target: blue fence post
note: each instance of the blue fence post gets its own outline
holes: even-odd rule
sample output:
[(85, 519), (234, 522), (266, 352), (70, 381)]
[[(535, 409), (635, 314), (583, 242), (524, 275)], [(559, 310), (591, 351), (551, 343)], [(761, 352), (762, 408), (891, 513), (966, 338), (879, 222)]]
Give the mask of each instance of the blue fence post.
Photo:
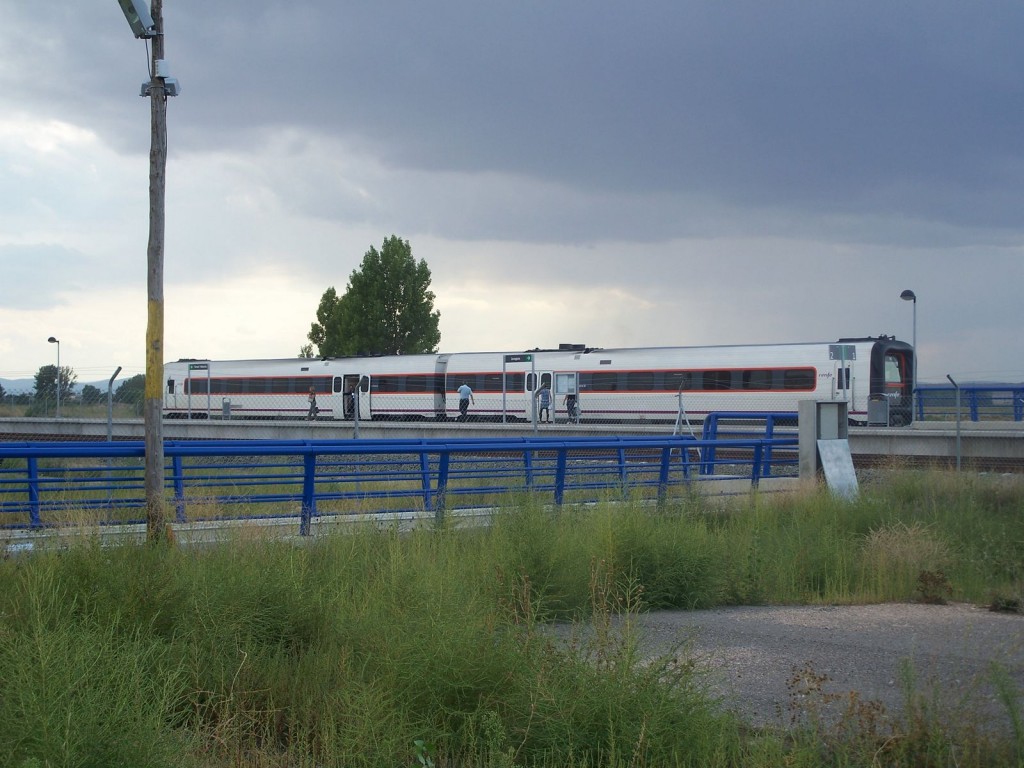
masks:
[(752, 487), (757, 488), (759, 484), (759, 480), (761, 476), (763, 449), (764, 443), (760, 441), (754, 445), (753, 462), (751, 470)]
[(529, 448), (524, 448), (523, 456), (525, 479), (525, 484), (527, 489), (532, 489), (534, 486), (533, 457), (533, 450)]
[(300, 522), (300, 535), (305, 536), (310, 535), (311, 521), (312, 517), (316, 512), (315, 485), (316, 455), (311, 448), (303, 455), (304, 463), (304, 473), (302, 502)]
[(972, 388), (967, 388), (970, 413), (970, 419), (973, 423), (979, 421), (978, 396), (977, 398), (978, 393), (976, 389)]
[[(771, 470), (772, 449), (770, 441), (765, 444), (764, 453), (764, 461), (762, 471), (764, 476), (770, 476)], [(774, 437), (775, 418), (774, 414), (768, 414), (766, 418), (766, 428), (764, 436), (766, 440), (771, 441)]]
[(560, 507), (563, 503), (567, 464), (567, 454), (568, 450), (564, 445), (557, 448), (554, 496), (554, 504)]
[(429, 455), (425, 451), (420, 454), (421, 489), (423, 493), (424, 509), (429, 512), (432, 508), (433, 502), (432, 493), (430, 471)]
[(1020, 421), (1024, 420), (1024, 390), (1013, 390), (1011, 396), (1013, 403), (1013, 421)]
[[(702, 475), (713, 475), (715, 470), (716, 448), (705, 444), (701, 452), (701, 461), (699, 473)], [(702, 439), (705, 441), (717, 440), (718, 422), (717, 414), (710, 412), (705, 418), (704, 426), (702, 432)]]
[(438, 474), (437, 487), (435, 499), (435, 523), (439, 525), (443, 523), (445, 514), (447, 487), (449, 478), (450, 462), (450, 452), (447, 450), (443, 450), (439, 453), (438, 464)]
[(38, 463), (35, 457), (27, 457), (27, 470), (28, 492), (30, 507), (30, 527), (37, 528), (41, 527), (40, 508), (40, 497), (38, 467)]
[(667, 493), (669, 477), (669, 470), (671, 458), (672, 448), (667, 446), (662, 449), (661, 463), (659, 474), (657, 500), (659, 505), (663, 503), (666, 497)]
[(179, 523), (186, 523), (186, 504), (184, 490), (183, 465), (182, 457), (177, 455), (172, 458), (172, 478), (176, 512), (176, 518)]

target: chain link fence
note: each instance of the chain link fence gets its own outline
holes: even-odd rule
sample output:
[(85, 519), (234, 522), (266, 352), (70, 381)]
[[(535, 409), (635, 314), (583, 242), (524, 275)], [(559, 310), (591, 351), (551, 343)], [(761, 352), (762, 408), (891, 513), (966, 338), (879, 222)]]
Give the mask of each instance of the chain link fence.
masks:
[[(417, 430), (427, 437), (481, 435), (480, 428), (499, 425), (511, 435), (632, 434), (674, 434), (703, 438), (707, 414), (747, 410), (773, 414), (794, 413), (793, 425), (777, 420), (773, 434), (783, 435), (796, 430), (796, 397), (771, 393), (728, 392), (660, 393), (611, 393), (579, 392), (574, 402), (554, 395), (545, 410), (530, 393), (476, 392), (463, 416), (456, 392), (411, 394), (368, 391), (353, 399), (350, 393), (317, 392), (315, 409), (311, 411), (308, 393), (204, 394), (165, 399), (164, 439), (168, 440), (225, 438), (261, 440), (303, 440), (384, 439)], [(1021, 472), (1024, 456), (1004, 448), (977, 447), (998, 433), (1019, 437), (1024, 430), (1024, 386), (962, 387), (958, 411), (955, 390), (928, 387), (919, 390), (919, 417), (913, 432), (928, 432), (931, 445), (946, 439), (949, 445), (933, 450), (926, 460), (935, 463), (935, 453), (947, 456), (952, 467), (959, 453), (963, 470)], [(0, 441), (56, 441), (140, 439), (143, 427), (144, 387), (130, 385), (108, 392), (82, 391), (61, 398), (59, 420), (55, 394), (5, 393), (0, 399)], [(897, 446), (885, 454), (873, 452), (872, 464), (913, 465), (916, 459)], [(740, 426), (732, 426), (722, 437), (733, 436)], [(867, 418), (850, 408), (853, 418)], [(850, 429), (856, 445), (858, 427)], [(764, 425), (754, 425), (759, 434), (764, 434)]]

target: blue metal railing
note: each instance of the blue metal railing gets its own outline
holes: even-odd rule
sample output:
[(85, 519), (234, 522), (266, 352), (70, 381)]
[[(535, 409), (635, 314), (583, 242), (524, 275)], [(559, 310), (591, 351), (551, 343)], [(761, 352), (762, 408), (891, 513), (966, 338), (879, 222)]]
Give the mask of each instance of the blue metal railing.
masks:
[[(306, 534), (314, 517), (374, 512), (432, 512), (440, 519), (450, 509), (493, 506), (497, 497), (521, 491), (548, 495), (556, 505), (605, 499), (609, 493), (642, 493), (662, 499), (671, 488), (693, 482), (743, 477), (754, 487), (767, 473), (796, 472), (796, 438), (699, 440), (686, 436), (639, 437), (301, 441), (168, 441), (165, 445), (167, 501), (178, 521), (300, 517), (300, 532)], [(90, 511), (91, 520), (111, 524), (142, 522), (137, 511), (145, 508), (144, 442), (102, 443), (0, 443), (0, 528), (40, 528), (61, 524), (78, 511)]]
[[(975, 422), (983, 421), (1008, 420), (1019, 422), (1024, 420), (1024, 384), (998, 386), (986, 385), (965, 385), (960, 387), (960, 418)], [(917, 389), (917, 420), (956, 420), (958, 413), (955, 387), (944, 385), (919, 385)]]
[[(772, 441), (777, 426), (796, 428), (798, 424), (796, 414), (789, 412), (713, 412), (708, 414), (703, 423), (702, 438), (711, 444), (703, 450), (702, 473), (713, 474), (720, 439), (725, 435), (732, 439), (743, 438), (763, 438)], [(770, 443), (764, 448), (762, 474), (765, 478), (771, 475), (772, 455), (772, 447)]]

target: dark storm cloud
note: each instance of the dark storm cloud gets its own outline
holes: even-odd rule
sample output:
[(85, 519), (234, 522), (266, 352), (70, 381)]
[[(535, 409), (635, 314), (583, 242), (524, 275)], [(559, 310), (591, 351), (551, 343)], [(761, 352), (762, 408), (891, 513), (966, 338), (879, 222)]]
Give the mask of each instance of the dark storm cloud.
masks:
[(302, 5), (262, 2), (216, 6), (187, 0), (175, 12), (180, 60), (205, 137), (185, 128), (190, 141), (216, 141), (281, 124), (299, 124), (356, 141), (395, 167), (437, 171), (510, 173), (617, 195), (688, 193), (738, 207), (797, 207), (813, 213), (890, 214), (990, 227), (1017, 226), (1016, 196), (1021, 180), (1022, 69), (1024, 62), (1016, 36), (1024, 20), (1024, 7), (1008, 2), (974, 6), (950, 3), (654, 3), (530, 2), (498, 7), (466, 2)]
[[(443, 189), (424, 206), (443, 236), (566, 240), (629, 237), (671, 238), (715, 231), (813, 232), (834, 227), (843, 238), (842, 217), (876, 217), (901, 222), (902, 237), (931, 236), (961, 227), (987, 231), (986, 240), (1018, 229), (1024, 150), (1021, 137), (1024, 57), (1016, 35), (1024, 26), (1024, 6), (1005, 0), (977, 5), (949, 2), (643, 2), (631, 4), (571, 0), (494, 5), (459, 0), (374, 3), (166, 0), (167, 57), (184, 93), (170, 108), (171, 151), (260, 147), (282, 129), (295, 128), (338, 139), (396, 172), (499, 174), (541, 185), (511, 207), (500, 189), (474, 200), (480, 214), (472, 223), (429, 211), (449, 204)], [(56, 102), (122, 148), (145, 151), (149, 135), (138, 124), (144, 102), (126, 95), (145, 77), (144, 54), (112, 1), (103, 10), (84, 4), (3, 11), (24, 29), (13, 41), (37, 73), (0, 73), (0, 83)], [(450, 208), (464, 204), (457, 187)]]

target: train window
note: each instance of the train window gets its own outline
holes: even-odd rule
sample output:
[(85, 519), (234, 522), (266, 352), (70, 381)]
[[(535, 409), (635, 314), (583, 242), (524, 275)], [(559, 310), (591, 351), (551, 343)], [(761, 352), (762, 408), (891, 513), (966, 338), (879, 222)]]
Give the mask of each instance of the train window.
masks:
[(816, 378), (814, 369), (788, 369), (783, 372), (783, 387), (787, 390), (805, 390), (810, 391), (815, 388), (815, 382)]
[(227, 394), (241, 394), (243, 391), (243, 384), (244, 380), (240, 379), (228, 379), (221, 382), (222, 386), (220, 392)]
[(175, 383), (173, 379), (167, 379), (167, 393), (173, 395), (175, 391)]
[(665, 371), (663, 374), (663, 388), (670, 391), (687, 390), (694, 388), (694, 377), (692, 372), (688, 371)]
[(744, 390), (772, 390), (773, 370), (757, 369), (755, 370), (746, 370), (742, 372), (742, 385)]
[(904, 379), (902, 372), (902, 359), (892, 355), (885, 356), (885, 380), (887, 384), (902, 384)]
[(626, 389), (632, 391), (649, 391), (654, 389), (654, 373), (650, 371), (636, 371), (630, 372), (626, 375)]
[(423, 375), (411, 375), (406, 377), (404, 391), (411, 393), (418, 393), (428, 391), (428, 377)]
[(732, 371), (728, 370), (703, 371), (703, 389), (720, 391), (732, 389)]
[(535, 373), (531, 373), (526, 375), (526, 390), (531, 392), (536, 390), (536, 378), (537, 378)]
[(480, 391), (487, 392), (501, 392), (503, 387), (503, 376), (499, 373), (489, 373), (482, 376), (483, 381), (481, 382)]
[(455, 374), (448, 379), (448, 385), (452, 392), (457, 391), (459, 387), (464, 383), (470, 387), (475, 392), (482, 391), (478, 374)]
[(271, 388), (271, 393), (287, 393), (291, 391), (289, 387), (290, 381), (289, 379), (282, 377), (276, 377), (270, 380)]
[(619, 388), (619, 374), (616, 372), (600, 372), (591, 374), (591, 387), (592, 391), (617, 391)]
[(374, 391), (380, 393), (395, 392), (400, 391), (399, 383), (400, 379), (397, 377), (387, 377), (379, 376), (374, 378), (372, 386)]

